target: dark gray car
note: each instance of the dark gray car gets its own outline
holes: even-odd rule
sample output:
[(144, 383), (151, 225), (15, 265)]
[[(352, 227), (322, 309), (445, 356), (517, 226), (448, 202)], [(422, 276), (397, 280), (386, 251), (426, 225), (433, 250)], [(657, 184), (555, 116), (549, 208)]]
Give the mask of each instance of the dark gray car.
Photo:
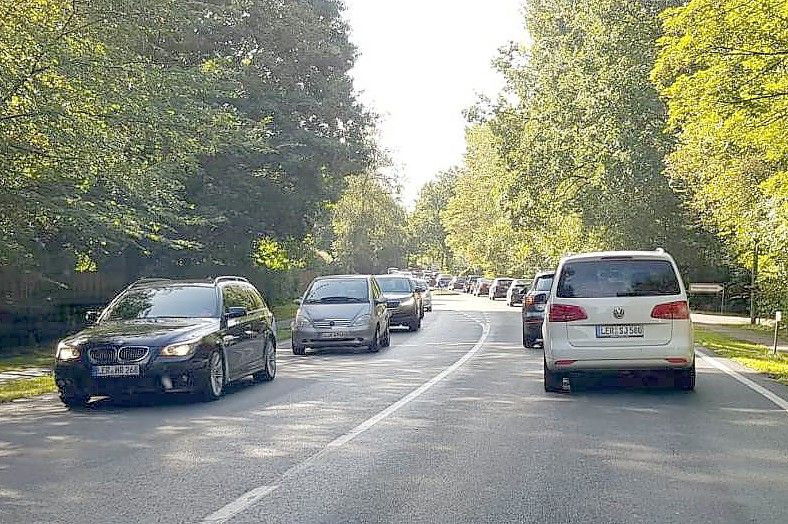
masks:
[(414, 280), (408, 277), (396, 275), (381, 275), (376, 277), (386, 298), (392, 306), (391, 313), (391, 325), (400, 326), (407, 326), (410, 331), (418, 331), (421, 327), (421, 320), (423, 316), (423, 305), (420, 290)]
[(390, 343), (389, 316), (386, 300), (376, 279), (368, 275), (339, 275), (335, 276), (319, 277), (313, 280), (300, 302), (300, 306), (292, 327), (292, 352), (297, 355), (304, 355), (307, 347), (313, 348), (334, 347), (366, 347), (369, 351), (376, 352), (382, 347), (388, 347)]

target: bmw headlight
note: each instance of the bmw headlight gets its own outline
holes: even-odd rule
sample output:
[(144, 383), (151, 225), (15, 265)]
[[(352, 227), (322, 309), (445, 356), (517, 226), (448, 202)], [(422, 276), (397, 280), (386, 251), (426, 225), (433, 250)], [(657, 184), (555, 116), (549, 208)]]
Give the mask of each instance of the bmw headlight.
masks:
[(75, 360), (79, 358), (80, 352), (78, 348), (61, 341), (57, 347), (56, 355), (56, 359), (62, 361), (66, 361)]
[(166, 346), (161, 349), (158, 356), (167, 357), (183, 357), (190, 356), (195, 350), (200, 340), (195, 340), (197, 341), (182, 342)]
[(371, 317), (369, 314), (362, 314), (354, 320), (353, 325), (356, 326), (364, 326), (368, 324), (369, 324)]

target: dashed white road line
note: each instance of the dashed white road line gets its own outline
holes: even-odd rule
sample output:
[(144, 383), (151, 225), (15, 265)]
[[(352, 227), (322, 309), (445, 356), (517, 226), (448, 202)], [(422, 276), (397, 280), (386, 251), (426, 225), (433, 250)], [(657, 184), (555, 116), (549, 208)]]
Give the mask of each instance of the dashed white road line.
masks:
[[(336, 449), (349, 442), (374, 426), (417, 398), (458, 369), (476, 354), (483, 346), (490, 332), (490, 325), (489, 318), (485, 315), (485, 320), (471, 319), (482, 326), (482, 334), (474, 346), (459, 359), (426, 382), (414, 390), (344, 434), (336, 438), (318, 452), (288, 469), (281, 477), (285, 478), (291, 476), (313, 462), (327, 452)], [(203, 519), (202, 524), (219, 524), (227, 521), (255, 504), (278, 488), (279, 484), (259, 486), (245, 493), (236, 499)]]
[(744, 376), (730, 367), (721, 360), (695, 348), (700, 355), (702, 359), (718, 369), (777, 405), (788, 414), (788, 401), (779, 396), (767, 389)]

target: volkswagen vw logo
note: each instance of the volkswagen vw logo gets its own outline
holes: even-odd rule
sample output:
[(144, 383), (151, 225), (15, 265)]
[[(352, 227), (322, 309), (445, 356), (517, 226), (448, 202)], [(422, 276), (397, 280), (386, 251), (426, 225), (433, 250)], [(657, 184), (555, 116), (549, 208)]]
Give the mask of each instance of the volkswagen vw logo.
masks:
[(613, 315), (616, 319), (620, 319), (624, 317), (625, 312), (623, 308), (619, 306), (620, 307), (615, 307), (613, 311)]

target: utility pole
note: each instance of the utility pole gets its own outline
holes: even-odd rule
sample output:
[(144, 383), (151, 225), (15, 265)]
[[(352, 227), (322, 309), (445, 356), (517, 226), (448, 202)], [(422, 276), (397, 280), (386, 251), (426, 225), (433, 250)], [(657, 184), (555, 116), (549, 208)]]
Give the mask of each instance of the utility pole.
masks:
[(753, 326), (756, 322), (756, 287), (758, 269), (759, 247), (757, 238), (754, 242), (753, 261), (753, 265), (751, 277), (750, 296), (750, 322)]

